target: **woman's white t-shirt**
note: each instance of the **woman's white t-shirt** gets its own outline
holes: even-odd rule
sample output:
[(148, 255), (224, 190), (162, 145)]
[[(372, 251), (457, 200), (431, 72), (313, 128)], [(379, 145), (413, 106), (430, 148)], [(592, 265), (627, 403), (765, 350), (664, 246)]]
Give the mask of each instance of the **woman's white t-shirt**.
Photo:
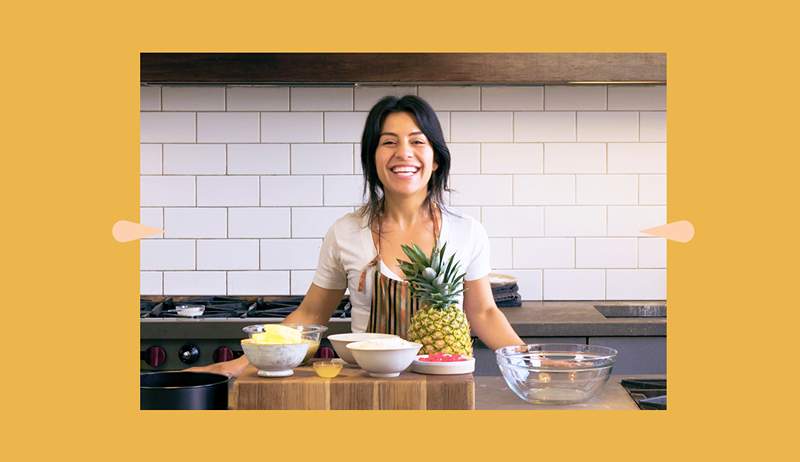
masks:
[[(352, 306), (351, 317), (351, 331), (356, 332), (365, 332), (369, 318), (373, 283), (374, 267), (367, 267), (377, 254), (366, 217), (355, 212), (346, 215), (335, 222), (328, 231), (322, 244), (318, 266), (312, 282), (321, 288), (332, 289), (349, 289), (349, 298)], [(489, 274), (491, 269), (489, 243), (486, 231), (480, 223), (471, 217), (458, 214), (453, 211), (443, 211), (440, 235), (440, 242), (447, 243), (447, 258), (455, 251), (455, 260), (461, 262), (461, 270), (466, 273), (465, 280), (469, 281), (479, 279)], [(381, 271), (385, 276), (398, 280), (403, 280), (381, 262)], [(361, 272), (367, 268), (364, 291), (359, 293), (358, 288)], [(463, 307), (463, 298), (459, 296), (458, 305)]]

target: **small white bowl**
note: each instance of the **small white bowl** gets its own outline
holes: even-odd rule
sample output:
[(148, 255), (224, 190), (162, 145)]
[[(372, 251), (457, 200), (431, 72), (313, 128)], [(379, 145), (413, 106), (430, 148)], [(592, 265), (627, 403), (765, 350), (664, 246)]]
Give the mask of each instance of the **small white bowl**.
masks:
[(397, 377), (402, 372), (407, 369), (416, 356), (422, 346), (421, 344), (403, 341), (404, 345), (391, 345), (380, 349), (376, 349), (369, 344), (373, 341), (369, 340), (350, 343), (346, 346), (352, 353), (358, 365), (367, 372), (370, 376), (382, 378), (389, 377)]
[(199, 317), (204, 313), (205, 307), (204, 305), (180, 305), (176, 307), (176, 315), (183, 317)]
[(293, 375), (293, 369), (299, 365), (303, 360), (309, 347), (309, 343), (285, 344), (262, 344), (254, 343), (249, 339), (245, 339), (240, 342), (244, 352), (248, 359), (258, 370), (258, 375), (264, 377), (283, 377)]
[(397, 336), (392, 334), (370, 333), (346, 333), (327, 336), (338, 356), (346, 362), (350, 364), (356, 364), (356, 361), (351, 352), (346, 346), (351, 343), (381, 338), (392, 338)]

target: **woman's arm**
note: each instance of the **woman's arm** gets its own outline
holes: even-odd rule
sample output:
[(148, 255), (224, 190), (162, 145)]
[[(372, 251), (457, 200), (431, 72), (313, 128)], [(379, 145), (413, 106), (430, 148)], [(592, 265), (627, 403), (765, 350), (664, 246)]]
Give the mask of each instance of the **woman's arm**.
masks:
[[(318, 324), (327, 325), (331, 316), (339, 304), (343, 297), (345, 289), (324, 289), (312, 283), (306, 295), (298, 308), (287, 316), (283, 323), (308, 324)], [(221, 373), (229, 376), (238, 377), (249, 364), (247, 357), (243, 355), (233, 360), (217, 363), (206, 366), (190, 368), (188, 371)]]
[(471, 327), (483, 343), (493, 350), (506, 346), (525, 344), (515, 332), (503, 313), (497, 308), (492, 294), (488, 276), (482, 278), (471, 281), (465, 281), (464, 304), (464, 309)]

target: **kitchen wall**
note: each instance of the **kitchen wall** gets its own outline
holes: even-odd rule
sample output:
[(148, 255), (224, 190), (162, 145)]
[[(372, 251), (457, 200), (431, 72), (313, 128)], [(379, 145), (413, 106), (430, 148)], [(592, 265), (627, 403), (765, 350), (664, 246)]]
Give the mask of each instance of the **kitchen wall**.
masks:
[(304, 294), (310, 283), (323, 236), (332, 222), (361, 203), (360, 137), (367, 111), (382, 95), (418, 94), (437, 110), (452, 156), (450, 205), (482, 221), (490, 237), (492, 265), (495, 271), (518, 277), (523, 298), (530, 300), (666, 299), (666, 242), (638, 233), (640, 229), (666, 223), (665, 86), (541, 86), (511, 87), (469, 86), (349, 87), (221, 86), (141, 86), (141, 223), (166, 229), (164, 237), (141, 240), (141, 294)]

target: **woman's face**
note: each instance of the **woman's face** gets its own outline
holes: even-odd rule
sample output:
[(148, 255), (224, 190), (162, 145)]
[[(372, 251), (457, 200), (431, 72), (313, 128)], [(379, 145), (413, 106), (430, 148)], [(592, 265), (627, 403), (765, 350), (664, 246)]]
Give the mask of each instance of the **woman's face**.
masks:
[(396, 112), (388, 115), (384, 121), (376, 153), (376, 167), (378, 176), (387, 195), (399, 195), (403, 196), (416, 195), (427, 196), (427, 185), (433, 172), (438, 168), (438, 164), (434, 161), (434, 151), (428, 140), (416, 123), (413, 117), (405, 112)]

